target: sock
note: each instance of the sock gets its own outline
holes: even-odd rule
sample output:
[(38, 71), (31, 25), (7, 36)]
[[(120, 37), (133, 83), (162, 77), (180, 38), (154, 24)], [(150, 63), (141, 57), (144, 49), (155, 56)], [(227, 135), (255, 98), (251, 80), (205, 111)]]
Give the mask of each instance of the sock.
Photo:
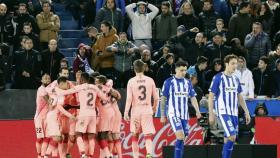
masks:
[(138, 137), (136, 136), (132, 136), (132, 144), (133, 158), (139, 158), (139, 150), (138, 141)]
[(78, 137), (77, 135), (77, 143), (79, 150), (79, 151), (81, 154), (82, 156), (82, 153), (85, 153), (85, 149), (82, 137), (80, 134)]
[(175, 145), (175, 147), (174, 158), (182, 158), (183, 156), (183, 154), (184, 150), (183, 152), (184, 148), (184, 141), (182, 140), (177, 139)]
[(117, 152), (118, 158), (122, 158), (122, 151), (121, 142), (118, 138), (118, 140), (115, 140), (114, 143), (115, 148)]
[(103, 150), (105, 157), (109, 157), (108, 158), (110, 157), (110, 152), (108, 147), (108, 143), (107, 140), (100, 140), (99, 143), (101, 149)]
[(108, 144), (109, 150), (112, 154), (113, 153), (114, 145), (114, 141), (110, 141), (112, 140), (108, 141)]
[(145, 136), (145, 142), (146, 150), (147, 154), (152, 154), (153, 149), (152, 136)]
[(45, 156), (45, 154), (49, 144), (50, 138), (44, 138), (43, 141), (41, 148), (41, 156)]
[(89, 139), (89, 154), (87, 155), (93, 155), (94, 154), (95, 146), (95, 141), (94, 137), (90, 138)]
[(233, 148), (234, 142), (233, 142), (229, 140), (223, 145), (222, 158), (230, 158), (231, 156), (231, 155)]
[(88, 136), (87, 135), (83, 135), (83, 139), (85, 152), (87, 154), (89, 154), (89, 143)]

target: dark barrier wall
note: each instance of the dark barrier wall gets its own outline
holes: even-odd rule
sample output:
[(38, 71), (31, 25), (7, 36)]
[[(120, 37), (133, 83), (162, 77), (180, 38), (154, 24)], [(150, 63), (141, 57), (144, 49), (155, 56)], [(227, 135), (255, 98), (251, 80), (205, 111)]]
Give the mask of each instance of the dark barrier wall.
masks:
[[(277, 158), (277, 146), (275, 145), (234, 145), (234, 150), (232, 154), (232, 158)], [(196, 145), (194, 146), (185, 146), (184, 157), (185, 158), (191, 158), (189, 157), (198, 158), (221, 158), (222, 145)], [(165, 158), (169, 158), (173, 157), (174, 150), (174, 146), (168, 146), (163, 148), (163, 157)]]

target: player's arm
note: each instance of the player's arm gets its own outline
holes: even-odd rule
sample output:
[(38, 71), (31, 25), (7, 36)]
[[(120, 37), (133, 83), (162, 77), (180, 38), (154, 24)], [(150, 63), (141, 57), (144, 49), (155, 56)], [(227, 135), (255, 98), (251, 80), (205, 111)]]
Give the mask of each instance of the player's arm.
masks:
[(56, 88), (56, 94), (59, 96), (63, 96), (68, 95), (79, 92), (81, 89), (80, 85), (76, 85), (78, 86), (74, 86), (74, 87), (67, 90), (63, 90), (57, 87)]
[(211, 92), (209, 92), (208, 100), (208, 104), (209, 118), (209, 123), (212, 124), (214, 123), (214, 110), (213, 112), (214, 109), (213, 108), (214, 104), (213, 106), (214, 100), (214, 98), (215, 94)]
[(159, 101), (159, 95), (158, 95), (156, 87), (154, 82), (153, 81), (152, 90), (153, 104), (153, 108), (154, 114), (156, 112)]
[(120, 93), (116, 90), (112, 88), (110, 91), (111, 96), (115, 98), (116, 100), (120, 100), (121, 98), (121, 97)]
[(161, 123), (165, 124), (166, 122), (166, 115), (165, 110), (166, 104), (168, 101), (168, 99), (166, 98), (168, 98), (170, 94), (169, 93), (170, 85), (168, 84), (170, 84), (169, 80), (166, 80), (163, 85), (162, 91), (161, 102), (160, 106), (161, 114)]
[(197, 118), (199, 119), (201, 117), (201, 113), (200, 112), (198, 103), (196, 97), (191, 97), (191, 102), (192, 104), (195, 109)]
[(67, 117), (73, 119), (71, 118), (76, 118), (74, 116), (63, 108), (61, 104), (59, 104), (58, 103), (57, 108), (59, 111), (60, 112), (64, 115), (67, 116)]
[(127, 86), (127, 95), (125, 109), (124, 115), (124, 119), (127, 121), (129, 121), (129, 118), (128, 114), (131, 107), (132, 101), (132, 96), (133, 98), (132, 93), (132, 89), (131, 88), (130, 81)]
[(249, 111), (246, 105), (246, 103), (242, 95), (239, 93), (238, 96), (238, 100), (240, 105), (244, 111), (245, 112), (246, 124), (248, 125), (250, 123), (251, 119)]

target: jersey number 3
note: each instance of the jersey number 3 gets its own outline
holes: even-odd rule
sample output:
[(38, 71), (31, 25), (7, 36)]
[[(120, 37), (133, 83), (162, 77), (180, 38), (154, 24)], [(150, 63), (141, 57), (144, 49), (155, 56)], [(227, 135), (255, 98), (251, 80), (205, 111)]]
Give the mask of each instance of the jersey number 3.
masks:
[(141, 93), (140, 97), (139, 95), (138, 98), (138, 99), (142, 101), (146, 99), (146, 87), (143, 85), (142, 85), (138, 87), (138, 89)]

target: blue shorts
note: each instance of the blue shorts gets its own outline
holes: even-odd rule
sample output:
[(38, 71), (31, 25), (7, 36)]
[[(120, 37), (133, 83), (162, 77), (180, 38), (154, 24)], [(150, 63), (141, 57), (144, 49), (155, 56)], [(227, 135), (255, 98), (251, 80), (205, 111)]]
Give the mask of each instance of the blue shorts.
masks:
[(219, 120), (220, 120), (224, 130), (224, 136), (227, 137), (236, 135), (237, 137), (238, 131), (238, 118), (239, 117), (230, 115), (224, 114), (222, 114), (218, 116)]
[(188, 136), (189, 132), (189, 129), (188, 120), (183, 119), (176, 117), (168, 117), (170, 123), (172, 128), (175, 133), (178, 131), (182, 130), (184, 132), (185, 136)]

